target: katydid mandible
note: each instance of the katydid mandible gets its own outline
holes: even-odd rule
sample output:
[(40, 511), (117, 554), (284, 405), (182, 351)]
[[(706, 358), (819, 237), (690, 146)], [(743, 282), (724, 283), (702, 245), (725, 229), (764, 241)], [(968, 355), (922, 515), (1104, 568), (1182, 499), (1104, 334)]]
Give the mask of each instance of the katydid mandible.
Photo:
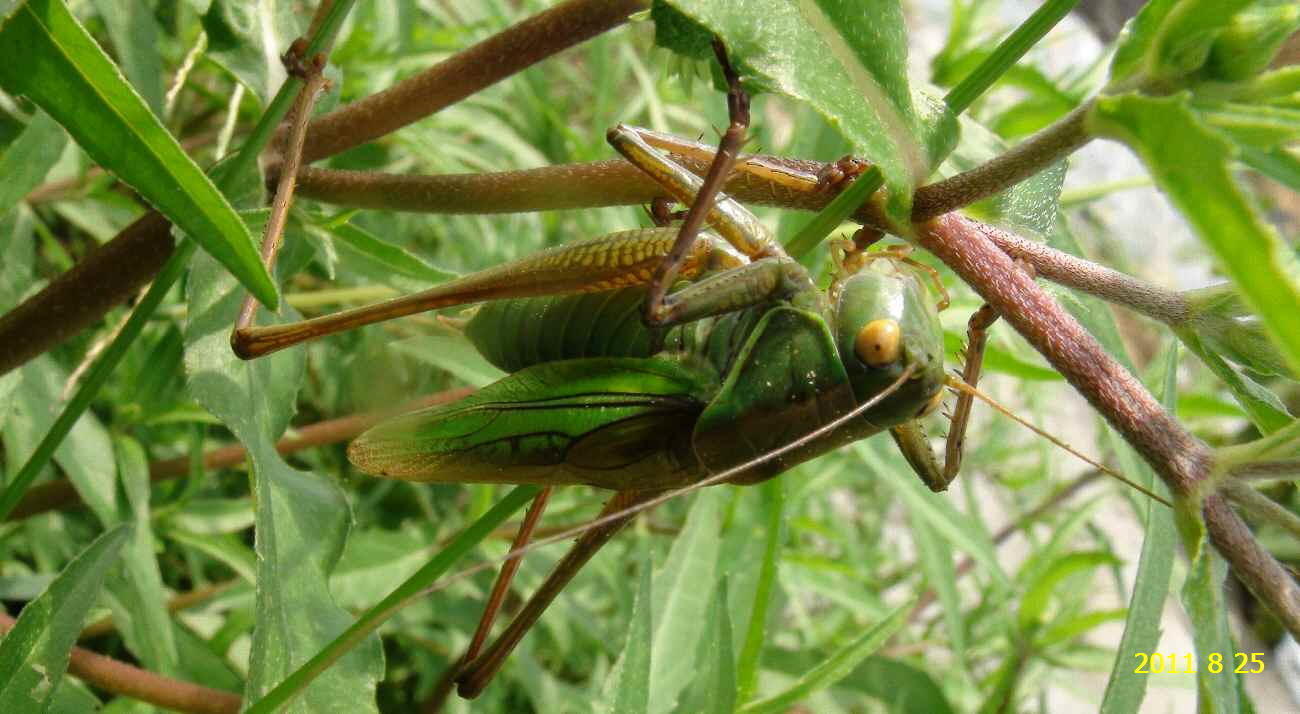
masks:
[[(596, 486), (617, 491), (602, 513), (613, 513), (743, 464), (805, 437), (875, 397), (879, 400), (865, 414), (727, 480), (739, 485), (761, 482), (828, 451), (887, 430), (926, 485), (943, 491), (956, 473), (970, 396), (959, 399), (942, 468), (918, 421), (939, 406), (946, 381), (937, 297), (925, 285), (923, 267), (893, 252), (867, 253), (865, 240), (842, 250), (830, 288), (823, 292), (748, 210), (718, 190), (744, 142), (749, 102), (721, 49), (731, 123), (704, 180), (647, 144), (639, 130), (620, 125), (608, 133), (612, 147), (658, 182), (678, 202), (691, 206), (683, 225), (631, 230), (564, 245), (453, 280), (421, 293), (292, 324), (262, 327), (237, 326), (231, 344), (240, 357), (251, 358), (333, 332), (432, 309), (484, 302), (463, 325), (463, 333), (483, 356), (510, 375), (453, 404), (415, 412), (383, 422), (353, 441), (347, 453), (362, 472), (414, 481)], [(504, 566), (472, 644), (451, 676), (463, 697), (479, 693), (529, 628), (584, 563), (633, 516), (629, 515), (586, 531), (493, 645), (479, 653), (517, 560)], [(975, 382), (985, 331), (996, 316), (985, 307), (971, 319), (965, 381)], [(550, 492), (542, 490), (515, 542), (524, 543)], [(697, 232), (706, 221), (713, 232)]]

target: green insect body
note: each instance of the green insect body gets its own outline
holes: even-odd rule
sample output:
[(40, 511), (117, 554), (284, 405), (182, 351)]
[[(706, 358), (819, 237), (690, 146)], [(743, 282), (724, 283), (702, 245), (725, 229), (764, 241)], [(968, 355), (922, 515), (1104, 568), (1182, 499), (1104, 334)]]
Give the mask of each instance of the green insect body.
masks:
[[(734, 483), (756, 483), (837, 447), (913, 420), (934, 405), (943, 385), (942, 337), (934, 305), (915, 274), (902, 265), (882, 270), (874, 263), (836, 284), (828, 295), (814, 290), (665, 329), (647, 328), (640, 317), (646, 294), (643, 287), (497, 301), (484, 304), (465, 326), (465, 334), (486, 359), (512, 374), (457, 403), (416, 412), (381, 424), (353, 442), (349, 455), (362, 471), (417, 481), (582, 484), (620, 490), (654, 490), (684, 486), (784, 446), (834, 420), (893, 383), (910, 364), (914, 374), (901, 388), (860, 417), (798, 448), (728, 479)], [(880, 319), (897, 324), (901, 338), (896, 360), (875, 367), (859, 358), (856, 341), (864, 326)]]

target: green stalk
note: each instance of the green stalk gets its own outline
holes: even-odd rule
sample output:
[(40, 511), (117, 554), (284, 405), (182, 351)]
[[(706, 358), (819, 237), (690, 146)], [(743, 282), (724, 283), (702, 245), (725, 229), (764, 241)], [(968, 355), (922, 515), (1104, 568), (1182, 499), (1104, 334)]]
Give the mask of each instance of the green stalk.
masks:
[(503, 499), (456, 538), (423, 567), (400, 585), (379, 603), (367, 610), (357, 621), (260, 699), (245, 710), (245, 714), (270, 714), (277, 711), (308, 686), (314, 679), (402, 608), (422, 595), (447, 569), (498, 527), (512, 514), (532, 500), (541, 488), (529, 485), (515, 487)]
[(1073, 9), (1079, 0), (1048, 0), (999, 44), (997, 48), (974, 70), (946, 95), (944, 100), (955, 116), (962, 113), (1009, 69), (1050, 30)]
[(22, 468), (0, 494), (0, 521), (5, 519), (89, 405), (177, 279), (184, 271), (198, 244), (188, 239), (182, 242), (164, 265), (159, 275), (121, 330), (94, 365), (89, 369), (83, 382)]
[[(184, 272), (197, 244), (186, 237), (167, 261), (142, 301), (138, 304), (123, 328), (88, 372), (78, 391), (67, 404), (26, 463), (0, 494), (0, 521), (4, 520), (68, 434), (75, 423), (88, 407), (176, 281)], [(217, 188), (224, 193), (232, 189), (238, 176), (251, 165), (269, 141), (275, 128), (285, 116), (303, 81), (291, 77), (281, 88), (236, 156), (228, 163), (212, 172)], [(308, 46), (307, 57), (331, 43), (355, 0), (340, 0), (333, 5), (315, 36)]]
[(786, 244), (786, 250), (791, 257), (800, 260), (859, 208), (877, 190), (883, 185), (884, 179), (879, 167), (873, 166), (854, 180), (852, 184), (838, 195)]
[(783, 540), (784, 524), (785, 486), (781, 479), (771, 479), (761, 485), (765, 511), (768, 518), (766, 526), (767, 540), (765, 544), (763, 560), (742, 650), (738, 659), (736, 678), (737, 693), (735, 703), (741, 707), (752, 698), (757, 686), (757, 678), (775, 579), (780, 546)]
[[(227, 163), (213, 170), (213, 176), (218, 188), (224, 191), (230, 188), (226, 183), (249, 169), (270, 140), (274, 132), (289, 111), (296, 95), (304, 84), (301, 78), (289, 75), (236, 155)], [(329, 10), (316, 33), (309, 42), (303, 56), (309, 58), (331, 46), (355, 0), (337, 0)]]

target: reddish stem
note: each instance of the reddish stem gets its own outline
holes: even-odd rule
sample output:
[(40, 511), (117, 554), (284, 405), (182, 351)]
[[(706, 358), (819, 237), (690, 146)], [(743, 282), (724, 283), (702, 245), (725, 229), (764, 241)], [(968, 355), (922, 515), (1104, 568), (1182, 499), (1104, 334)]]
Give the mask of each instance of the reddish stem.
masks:
[[(196, 714), (237, 714), (241, 707), (241, 697), (236, 694), (158, 675), (80, 647), (72, 647), (67, 672), (96, 687), (114, 694), (128, 697), (171, 710)], [(15, 618), (0, 612), (0, 632), (6, 632), (14, 626)]]

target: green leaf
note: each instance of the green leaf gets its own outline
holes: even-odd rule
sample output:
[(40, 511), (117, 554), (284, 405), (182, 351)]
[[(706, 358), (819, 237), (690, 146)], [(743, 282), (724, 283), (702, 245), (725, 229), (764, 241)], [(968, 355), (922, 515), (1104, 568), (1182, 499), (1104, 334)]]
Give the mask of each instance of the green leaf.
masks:
[(664, 566), (654, 579), (652, 600), (655, 622), (651, 651), (659, 655), (652, 657), (650, 675), (650, 712), (658, 713), (670, 711), (675, 708), (679, 694), (694, 677), (696, 668), (695, 656), (700, 624), (710, 602), (718, 571), (720, 507), (726, 495), (722, 489), (706, 489), (696, 496), (682, 531), (673, 544)]
[(1222, 283), (1182, 293), (1187, 302), (1187, 320), (1175, 326), (1176, 333), (1193, 333), (1205, 348), (1258, 374), (1287, 377), (1293, 379), (1300, 377), (1289, 368), (1264, 330), (1260, 320), (1249, 311), (1230, 284)]
[[(71, 426), (67, 436), (53, 453), (53, 458), (67, 473), (82, 500), (106, 528), (118, 521), (117, 478), (111, 440), (105, 428), (93, 414), (82, 414)], [(50, 356), (44, 355), (20, 368), (22, 377), (14, 393), (11, 406), (15, 411), (4, 427), (8, 472), (15, 481), (19, 471), (54, 424), (68, 375)]]
[(1249, 147), (1241, 147), (1241, 160), (1247, 165), (1287, 187), (1300, 192), (1300, 159), (1290, 150), (1283, 148), (1279, 148), (1266, 152), (1259, 151)]
[(923, 519), (934, 528), (934, 532), (945, 539), (949, 544), (971, 556), (987, 574), (991, 575), (999, 587), (1010, 587), (1010, 581), (998, 561), (996, 550), (988, 535), (973, 518), (957, 510), (949, 499), (928, 490), (907, 465), (895, 449), (889, 448), (889, 463), (880, 457), (880, 452), (887, 443), (881, 439), (854, 445), (855, 452), (894, 494), (900, 497), (910, 512)]
[(165, 76), (162, 59), (159, 54), (159, 33), (150, 5), (144, 2), (121, 3), (110, 0), (95, 0), (95, 7), (106, 28), (124, 75), (156, 116), (162, 117), (164, 106), (164, 92), (163, 81)]
[(453, 273), (436, 268), (417, 255), (403, 248), (384, 241), (370, 232), (349, 223), (328, 227), (328, 234), (334, 238), (336, 244), (348, 257), (347, 265), (350, 269), (357, 270), (369, 275), (382, 274), (402, 275), (431, 284), (439, 283), (457, 276)]
[(840, 685), (845, 688), (850, 687), (863, 692), (885, 704), (893, 714), (953, 714), (954, 710), (946, 698), (941, 687), (924, 671), (904, 662), (877, 655), (869, 657), (847, 678)]
[(790, 707), (813, 693), (829, 688), (851, 673), (855, 668), (884, 644), (886, 640), (903, 626), (912, 611), (912, 603), (907, 603), (890, 612), (883, 620), (867, 630), (855, 640), (839, 650), (821, 664), (805, 674), (793, 685), (784, 691), (770, 698), (743, 706), (737, 711), (746, 714), (774, 714), (785, 711)]
[(1111, 88), (1148, 84), (1160, 86), (1173, 82), (1201, 68), (1208, 60), (1214, 42), (1227, 27), (1234, 16), (1255, 0), (1150, 0), (1126, 27), (1117, 42), (1117, 48), (1111, 67)]
[(294, 4), (285, 2), (249, 2), (242, 0), (214, 0), (200, 20), (209, 39), (209, 48), (207, 54), (237, 77), (265, 105), (287, 77), (279, 56), (300, 33), (292, 8)]
[(760, 661), (766, 640), (765, 632), (769, 617), (780, 558), (780, 549), (785, 537), (785, 527), (786, 487), (783, 479), (770, 479), (759, 486), (762, 497), (766, 528), (763, 558), (754, 592), (745, 638), (736, 667), (737, 696), (736, 701), (742, 704), (749, 700), (756, 688)]
[(929, 174), (929, 158), (923, 145), (915, 138), (923, 134), (906, 76), (907, 34), (898, 0), (878, 0), (867, 5), (839, 0), (762, 0), (740, 3), (711, 0), (670, 0), (669, 4), (722, 39), (742, 78), (762, 91), (777, 92), (808, 103), (848, 138), (855, 152), (881, 167), (889, 193), (886, 212), (904, 232), (910, 223), (911, 190)]
[(263, 697), (246, 710), (246, 714), (267, 714), (282, 711), (282, 707), (342, 657), (375, 632), (378, 627), (403, 607), (422, 595), (449, 568), (505, 521), (509, 516), (532, 500), (539, 490), (537, 486), (517, 486), (485, 514), (462, 532), (423, 567), (404, 582), (383, 600), (363, 613), (354, 623)]
[[(1100, 709), (1103, 714), (1128, 714), (1138, 712), (1145, 694), (1147, 679), (1146, 673), (1136, 673), (1132, 665), (1136, 653), (1150, 653), (1156, 651), (1161, 633), (1160, 623), (1175, 558), (1176, 531), (1172, 511), (1161, 504), (1147, 499), (1145, 513), (1145, 536), (1127, 612), (1124, 632), (1121, 638)], [(1176, 406), (1177, 350), (1170, 346), (1163, 357), (1154, 361), (1161, 371), (1153, 375), (1154, 392), (1171, 411)], [(1125, 445), (1121, 452), (1126, 472), (1136, 477), (1142, 485), (1164, 492), (1151, 469), (1137, 459), (1130, 448)], [(1137, 472), (1130, 470), (1129, 463), (1142, 466)]]
[(486, 360), (469, 342), (459, 335), (429, 335), (393, 343), (392, 347), (395, 352), (404, 353), (444, 370), (472, 386), (481, 387), (499, 380), (507, 374)]
[(61, 156), (66, 142), (66, 135), (56, 121), (44, 112), (38, 111), (13, 142), (0, 155), (0, 176), (6, 177), (0, 184), (0, 216), (4, 216), (41, 182)]
[(725, 576), (718, 584), (713, 602), (703, 623), (697, 662), (701, 663), (690, 694), (680, 711), (695, 712), (710, 712), (714, 714), (732, 714), (736, 708), (737, 694), (730, 611), (728, 604), (727, 580)]
[[(1192, 561), (1182, 591), (1182, 600), (1191, 621), (1198, 665), (1196, 669), (1199, 711), (1209, 714), (1235, 714), (1239, 713), (1238, 680), (1230, 663), (1232, 653), (1237, 651), (1229, 629), (1226, 604), (1223, 598), (1223, 585), (1226, 575), (1226, 568), (1222, 560), (1209, 545), (1199, 507), (1180, 502), (1179, 521), (1185, 547)], [(1224, 666), (1220, 672), (1211, 673), (1205, 664), (1212, 653), (1223, 656)]]
[[(295, 348), (251, 362), (242, 362), (230, 351), (228, 334), (242, 300), (242, 290), (208, 257), (195, 260), (188, 285), (189, 304), (185, 362), (191, 392), (205, 408), (220, 418), (248, 449), (256, 506), (257, 618), (245, 697), (254, 702), (353, 622), (352, 615), (338, 606), (329, 592), (329, 578), (340, 556), (352, 521), (345, 495), (336, 483), (290, 468), (275, 450), (275, 441), (288, 425), (303, 374), (303, 349)], [(377, 638), (371, 637), (300, 694), (289, 711), (318, 712), (374, 710), (374, 690), (382, 672), (382, 656)], [(269, 324), (272, 318), (263, 311), (256, 324)]]
[(1104, 565), (1115, 565), (1119, 562), (1112, 554), (1099, 552), (1071, 553), (1059, 559), (1030, 584), (1022, 598), (1018, 615), (1018, 624), (1022, 630), (1029, 631), (1038, 627), (1057, 588), (1064, 579), (1077, 573), (1088, 571)]
[(965, 634), (965, 619), (962, 612), (961, 598), (957, 588), (957, 577), (953, 559), (953, 551), (943, 545), (939, 536), (934, 530), (930, 522), (913, 511), (910, 516), (912, 538), (917, 550), (918, 558), (926, 583), (936, 591), (943, 613), (951, 649), (959, 667), (963, 669), (967, 667), (965, 655), (967, 650)]
[(1300, 109), (1296, 109), (1256, 104), (1228, 103), (1209, 108), (1202, 108), (1199, 113), (1206, 123), (1230, 136), (1237, 144), (1264, 151), (1282, 147), (1300, 137)]
[(1263, 434), (1271, 433), (1294, 421), (1285, 406), (1275, 394), (1251, 378), (1241, 373), (1221, 357), (1219, 352), (1206, 346), (1195, 331), (1190, 329), (1179, 329), (1174, 332), (1179, 338), (1228, 388), (1233, 397), (1244, 410), (1249, 418)]
[(276, 287), (262, 264), (246, 227), (223, 196), (162, 125), (60, 0), (27, 0), (0, 26), (0, 86), (11, 94), (27, 96), (60, 123), (93, 160), (122, 179), (227, 267), (260, 301), (273, 308), (277, 305)]
[(130, 509), (128, 517), (134, 526), (131, 540), (123, 555), (124, 577), (110, 579), (109, 589), (114, 595), (113, 617), (117, 629), (123, 636), (129, 649), (149, 670), (171, 676), (178, 674), (178, 654), (157, 559), (149, 505), (150, 494), (148, 460), (143, 447), (131, 437), (119, 435), (114, 440), (116, 460)]
[(1101, 99), (1089, 119), (1093, 130), (1124, 140), (1142, 159), (1163, 192), (1178, 207), (1266, 327), (1294, 371), (1300, 368), (1300, 288), (1295, 281), (1300, 272), (1295, 256), (1270, 227), (1260, 219), (1233, 180), (1227, 164), (1233, 157), (1231, 145), (1200, 123), (1188, 107), (1186, 96), (1158, 99), (1127, 95)]
[(1214, 43), (1207, 68), (1211, 76), (1225, 80), (1248, 80), (1266, 69), (1284, 43), (1300, 26), (1300, 7), (1292, 0), (1256, 0), (1255, 4), (1237, 15)]
[(651, 658), (653, 654), (651, 638), (652, 618), (650, 563), (647, 559), (642, 562), (639, 585), (626, 640), (619, 663), (616, 667), (617, 685), (612, 713), (644, 714), (648, 711)]
[(43, 594), (24, 607), (14, 626), (0, 641), (0, 712), (41, 712), (49, 705), (66, 669), (70, 652), (78, 637), (90, 608), (94, 605), (105, 577), (130, 535), (130, 526), (122, 525), (100, 536), (69, 563)]

